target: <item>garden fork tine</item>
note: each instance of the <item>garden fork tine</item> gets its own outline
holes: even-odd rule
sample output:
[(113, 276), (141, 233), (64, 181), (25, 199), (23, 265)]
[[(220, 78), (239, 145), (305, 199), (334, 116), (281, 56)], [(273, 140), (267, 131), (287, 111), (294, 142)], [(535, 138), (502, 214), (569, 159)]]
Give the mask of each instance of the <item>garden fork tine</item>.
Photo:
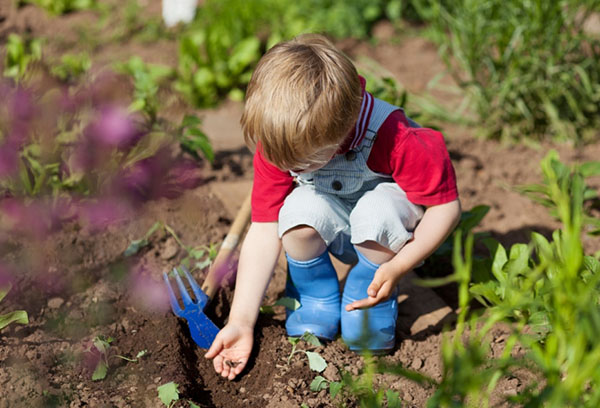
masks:
[[(182, 268), (198, 301), (194, 301), (189, 294), (176, 268), (172, 270), (183, 302), (183, 308), (181, 308), (167, 274), (163, 272), (163, 277), (168, 289), (171, 306), (174, 314), (187, 320), (191, 336), (197, 345), (202, 348), (209, 348), (218, 332), (218, 328), (203, 312), (206, 302), (203, 304), (199, 303), (202, 296), (199, 296), (199, 286), (186, 268)], [(205, 294), (203, 298), (207, 299)]]
[[(163, 272), (163, 278), (167, 287), (169, 295), (170, 305), (171, 303), (171, 308), (175, 315), (178, 316), (182, 317), (182, 313), (183, 311), (179, 305), (178, 301), (172, 287), (167, 274), (166, 272)], [(176, 268), (173, 268), (173, 274), (176, 275), (178, 274)]]
[(224, 266), (227, 266), (243, 232), (250, 220), (250, 194), (248, 194), (231, 227), (206, 277), (202, 287), (199, 286), (186, 267), (180, 266), (186, 277), (196, 300), (192, 299), (176, 267), (173, 271), (183, 304), (183, 309), (180, 305), (167, 273), (163, 272), (163, 278), (168, 290), (171, 307), (175, 315), (186, 319), (193, 339), (201, 348), (209, 348), (220, 329), (203, 313), (204, 309), (219, 287), (222, 276), (218, 276), (222, 271)]

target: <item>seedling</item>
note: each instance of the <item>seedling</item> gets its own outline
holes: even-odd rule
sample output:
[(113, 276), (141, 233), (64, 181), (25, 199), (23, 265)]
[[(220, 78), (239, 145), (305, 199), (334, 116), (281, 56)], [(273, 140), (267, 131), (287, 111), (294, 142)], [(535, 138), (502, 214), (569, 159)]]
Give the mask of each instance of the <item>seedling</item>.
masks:
[[(113, 353), (112, 355), (110, 345), (114, 340), (112, 337), (98, 336), (93, 339), (93, 347), (100, 353), (100, 357), (92, 375), (92, 380), (95, 381), (102, 380), (106, 377), (109, 366), (109, 360), (112, 358), (119, 358), (126, 361), (135, 363), (139, 361), (140, 358), (147, 354), (147, 350), (143, 350), (137, 353), (136, 358), (131, 358)], [(90, 348), (85, 351), (90, 353), (95, 352), (90, 345)]]
[[(0, 330), (12, 323), (25, 324), (29, 323), (28, 319), (28, 315), (26, 311), (22, 310), (18, 310), (0, 316)], [(12, 288), (10, 282), (8, 285), (0, 288), (0, 303)]]
[(20, 82), (26, 74), (27, 69), (31, 63), (40, 60), (42, 56), (42, 52), (41, 41), (38, 39), (24, 39), (20, 36), (16, 34), (9, 34), (5, 49), (4, 76), (11, 78), (16, 82)]
[(289, 297), (283, 297), (279, 299), (272, 305), (265, 305), (260, 307), (260, 312), (266, 314), (274, 314), (274, 306), (283, 306), (292, 311), (297, 310), (301, 306), (299, 300)]
[(211, 162), (214, 160), (214, 152), (210, 141), (205, 133), (200, 129), (201, 119), (194, 115), (186, 115), (183, 119), (178, 131), (177, 132), (181, 148), (192, 155), (197, 159), (200, 159), (198, 152), (201, 152), (206, 159)]
[(161, 401), (166, 407), (171, 408), (179, 398), (178, 383), (170, 382), (157, 387), (158, 395)]
[(185, 245), (171, 227), (159, 221), (157, 221), (146, 233), (143, 238), (132, 241), (128, 247), (124, 252), (124, 256), (128, 257), (136, 254), (143, 248), (149, 245), (149, 239), (157, 230), (162, 229), (171, 235), (182, 249), (188, 254), (182, 259), (181, 264), (192, 271), (196, 269), (203, 269), (209, 266), (215, 258), (217, 254), (217, 250), (215, 244), (196, 246), (194, 247)]
[(296, 349), (299, 342), (302, 340), (312, 345), (317, 347), (321, 346), (319, 339), (311, 333), (306, 332), (300, 337), (288, 337), (288, 341), (292, 344), (292, 350), (287, 360), (288, 365), (289, 365), (294, 354), (301, 352), (305, 353), (309, 361), (309, 365), (310, 369), (314, 371), (321, 372), (326, 369), (327, 363), (324, 358), (319, 355), (318, 353), (304, 350), (298, 350)]
[(51, 67), (51, 74), (64, 82), (73, 82), (86, 73), (91, 67), (91, 60), (87, 53), (82, 53), (78, 54), (66, 54), (61, 57), (60, 63)]
[(153, 124), (156, 120), (159, 106), (158, 93), (160, 87), (163, 82), (173, 75), (173, 70), (166, 66), (155, 64), (147, 64), (141, 58), (134, 56), (124, 63), (115, 64), (115, 69), (119, 72), (125, 73), (132, 76), (134, 83), (134, 100), (130, 107), (131, 112), (141, 111), (145, 113)]

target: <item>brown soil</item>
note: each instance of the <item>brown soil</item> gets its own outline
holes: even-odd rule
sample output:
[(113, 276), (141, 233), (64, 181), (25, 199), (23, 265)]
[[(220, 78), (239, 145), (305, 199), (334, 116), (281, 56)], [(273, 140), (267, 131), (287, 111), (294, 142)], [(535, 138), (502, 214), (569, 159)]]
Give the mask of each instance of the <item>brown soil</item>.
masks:
[[(20, 265), (13, 290), (0, 305), (0, 315), (19, 308), (29, 312), (29, 325), (12, 325), (0, 332), (0, 407), (72, 406), (163, 407), (157, 396), (157, 387), (171, 381), (178, 383), (181, 399), (176, 406), (188, 406), (188, 400), (202, 407), (297, 407), (304, 403), (310, 407), (328, 407), (353, 401), (337, 399), (333, 403), (326, 391), (312, 392), (308, 387), (314, 376), (303, 353), (295, 354), (288, 365), (291, 348), (284, 329), (285, 310), (277, 307), (274, 315), (261, 314), (256, 330), (254, 355), (243, 375), (232, 383), (217, 376), (199, 348), (192, 342), (185, 322), (176, 318), (166, 305), (161, 274), (179, 264), (185, 253), (167, 232), (153, 234), (150, 245), (131, 259), (122, 255), (132, 240), (141, 238), (154, 222), (162, 221), (172, 227), (186, 245), (220, 243), (252, 181), (251, 153), (244, 147), (238, 123), (242, 106), (227, 101), (218, 109), (196, 112), (205, 118), (203, 127), (217, 149), (217, 162), (204, 167), (205, 183), (175, 200), (152, 201), (136, 218), (97, 234), (71, 224), (41, 243), (15, 238), (0, 248), (0, 257)], [(539, 161), (551, 147), (559, 150), (562, 159), (568, 162), (600, 158), (600, 144), (576, 150), (566, 146), (507, 146), (474, 138), (470, 130), (444, 124), (444, 131), (456, 171), (464, 210), (483, 203), (492, 208), (478, 230), (489, 232), (506, 245), (526, 241), (532, 229), (547, 235), (558, 226), (545, 209), (512, 190), (515, 185), (540, 181)], [(444, 69), (433, 45), (422, 39), (404, 35), (399, 43), (390, 41), (390, 27), (380, 26), (376, 31), (381, 38), (376, 46), (352, 41), (339, 44), (353, 57), (367, 56), (375, 59), (413, 93), (423, 93), (429, 81)], [(16, 10), (10, 1), (0, 4), (0, 39), (14, 31), (52, 38), (60, 35), (63, 41), (46, 49), (51, 57), (87, 48), (78, 42), (77, 27), (95, 22), (93, 13), (76, 13), (60, 18), (50, 18), (32, 5)], [(401, 304), (396, 349), (383, 359), (421, 372), (437, 380), (443, 375), (440, 359), (441, 324), (416, 330), (408, 302)], [(176, 41), (149, 44), (127, 41), (98, 48), (92, 53), (95, 69), (131, 55), (141, 55), (146, 61), (176, 64)], [(329, 365), (322, 375), (329, 380), (338, 380), (344, 371), (357, 375), (365, 359), (352, 353), (338, 340), (317, 348)], [(386, 375), (376, 378), (376, 386), (398, 391), (405, 407), (421, 407), (434, 390), (400, 378)], [(112, 336), (108, 374), (103, 381), (90, 380), (98, 355), (89, 351), (91, 341), (98, 335)], [(218, 326), (224, 325), (233, 290), (226, 287), (214, 299), (207, 313)], [(283, 294), (285, 271), (278, 265), (264, 302), (269, 305)], [(501, 381), (494, 395), (516, 394), (527, 381), (527, 374)], [(491, 353), (497, 355), (503, 350), (507, 329), (498, 326), (492, 333)], [(188, 107), (177, 101), (165, 113), (170, 119), (181, 117)], [(456, 306), (451, 286), (437, 291), (450, 307)], [(449, 274), (449, 266), (426, 264), (426, 270)], [(587, 236), (584, 241), (587, 251), (598, 251), (600, 244)], [(115, 355), (132, 358), (143, 349), (148, 352), (136, 362), (128, 362)], [(157, 1), (145, 3), (149, 14), (157, 15)], [(411, 291), (407, 298), (418, 304), (421, 299)], [(457, 102), (449, 97), (444, 102), (450, 105)]]

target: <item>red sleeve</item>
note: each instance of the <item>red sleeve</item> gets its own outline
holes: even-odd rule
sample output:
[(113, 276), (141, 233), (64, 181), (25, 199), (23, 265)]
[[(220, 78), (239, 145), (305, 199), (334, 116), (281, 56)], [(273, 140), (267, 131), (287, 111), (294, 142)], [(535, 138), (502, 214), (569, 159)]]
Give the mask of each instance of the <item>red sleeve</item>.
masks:
[(252, 222), (276, 222), (278, 219), (279, 211), (283, 205), (284, 199), (293, 190), (293, 178), (290, 174), (279, 169), (264, 158), (260, 144), (256, 147), (256, 150), (253, 161), (254, 173), (254, 178), (251, 203), (252, 209)]
[(437, 205), (453, 201), (458, 198), (455, 173), (442, 134), (437, 131), (427, 128), (410, 128), (403, 112), (399, 110), (389, 116), (379, 130), (377, 138), (368, 161), (368, 166), (374, 171), (391, 175), (396, 182), (406, 193), (409, 200), (413, 203), (426, 206)]

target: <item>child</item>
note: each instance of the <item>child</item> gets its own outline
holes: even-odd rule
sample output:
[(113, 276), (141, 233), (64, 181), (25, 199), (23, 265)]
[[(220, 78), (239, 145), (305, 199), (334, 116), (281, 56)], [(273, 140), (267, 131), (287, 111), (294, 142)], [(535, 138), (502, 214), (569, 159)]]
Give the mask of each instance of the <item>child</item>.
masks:
[[(248, 86), (245, 108), (241, 121), (247, 144), (255, 148), (252, 202), (252, 223), (241, 249), (234, 299), (228, 321), (206, 354), (213, 362), (216, 372), (231, 380), (244, 369), (253, 346), (253, 331), (262, 299), (283, 245), (288, 261), (287, 295), (299, 300), (301, 308), (287, 313), (286, 329), (289, 336), (301, 336), (306, 330), (323, 339), (334, 339), (341, 325), (341, 337), (352, 350), (368, 349), (377, 354), (388, 352), (394, 347), (397, 312), (396, 287), (399, 279), (437, 249), (457, 224), (461, 213), (453, 168), (441, 133), (421, 127), (406, 117), (402, 109), (377, 99), (364, 90), (365, 83), (349, 59), (322, 36), (302, 35), (293, 40), (276, 45), (261, 58)], [(342, 296), (329, 253), (346, 263), (356, 263), (348, 274)]]

